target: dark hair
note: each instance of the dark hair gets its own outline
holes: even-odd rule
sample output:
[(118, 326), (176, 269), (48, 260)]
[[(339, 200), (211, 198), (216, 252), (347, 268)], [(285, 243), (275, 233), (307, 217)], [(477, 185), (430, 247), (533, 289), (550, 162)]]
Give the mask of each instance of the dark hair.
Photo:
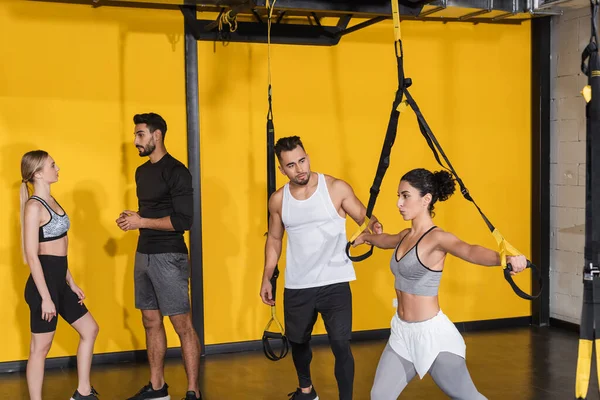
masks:
[(274, 150), (276, 155), (279, 160), (281, 159), (281, 153), (285, 151), (290, 151), (294, 150), (298, 146), (305, 150), (300, 137), (296, 136), (292, 136), (288, 137), (284, 137), (279, 139), (275, 145)]
[(163, 142), (166, 135), (167, 129), (167, 125), (165, 120), (159, 115), (155, 113), (144, 113), (142, 114), (136, 114), (133, 119), (135, 124), (146, 124), (148, 128), (151, 133), (156, 130), (160, 130), (162, 134)]
[(401, 180), (407, 182), (419, 191), (421, 196), (425, 196), (428, 193), (432, 195), (432, 200), (429, 206), (429, 210), (433, 215), (434, 205), (437, 201), (445, 201), (455, 192), (455, 181), (450, 173), (444, 170), (433, 172), (433, 173), (426, 169), (420, 168), (418, 169), (414, 169), (406, 173)]

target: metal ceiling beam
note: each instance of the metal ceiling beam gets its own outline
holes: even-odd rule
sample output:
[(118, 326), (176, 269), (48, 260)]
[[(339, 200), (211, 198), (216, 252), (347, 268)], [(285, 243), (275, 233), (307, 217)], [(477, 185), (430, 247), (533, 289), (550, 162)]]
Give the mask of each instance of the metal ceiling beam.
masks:
[[(546, 9), (553, 5), (572, 0), (443, 0), (425, 1), (399, 0), (401, 19), (416, 19), (424, 21), (430, 21), (485, 23), (506, 23), (508, 16), (510, 21), (531, 19), (539, 16), (563, 14), (560, 10)], [(277, 0), (276, 7), (278, 14), (277, 22), (287, 23), (284, 17), (310, 16), (316, 14), (319, 18), (328, 17), (338, 17), (351, 14), (355, 18), (366, 18), (372, 20), (365, 25), (372, 25), (377, 17), (386, 19), (391, 17), (391, 8), (389, 0)], [(28, 0), (77, 4), (86, 4), (94, 7), (107, 6), (165, 9), (178, 9), (180, 5), (195, 8), (199, 12), (230, 12), (229, 17), (237, 15), (265, 20), (266, 10), (266, 0), (146, 0)], [(446, 9), (465, 8), (465, 14), (461, 17), (447, 17)], [(218, 26), (218, 21), (212, 21), (205, 27), (210, 31)], [(500, 15), (493, 11), (501, 11)], [(435, 18), (426, 18), (435, 15)]]
[(387, 17), (379, 16), (368, 20), (355, 25), (351, 27), (338, 32), (338, 36), (343, 36), (361, 29), (365, 28), (374, 24), (385, 20), (388, 19)]
[[(329, 1), (317, 0), (277, 0), (276, 9), (310, 11), (346, 14), (350, 13), (356, 16), (366, 17), (385, 16), (391, 16), (391, 5), (389, 0), (344, 0), (346, 1), (338, 0)], [(423, 6), (431, 2), (431, 0), (419, 1), (403, 0), (399, 0), (399, 10), (401, 15), (418, 15)], [(266, 7), (266, 0), (257, 0), (257, 6), (262, 7)]]
[[(352, 16), (341, 16), (336, 26), (332, 26), (297, 24), (288, 24), (276, 23), (271, 25), (271, 43), (276, 44), (331, 46), (337, 45)], [(232, 32), (215, 30), (207, 31), (206, 27), (214, 21), (203, 20), (192, 20), (186, 17), (186, 22), (194, 33), (196, 40), (205, 41), (241, 42), (250, 43), (267, 43), (267, 24), (265, 23), (238, 21), (236, 30)]]

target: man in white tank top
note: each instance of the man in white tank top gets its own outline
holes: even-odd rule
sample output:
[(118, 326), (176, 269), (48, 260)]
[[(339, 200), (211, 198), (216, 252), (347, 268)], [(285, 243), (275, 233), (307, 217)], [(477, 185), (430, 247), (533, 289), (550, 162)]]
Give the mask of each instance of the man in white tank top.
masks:
[[(327, 175), (311, 172), (309, 158), (299, 137), (280, 138), (275, 146), (280, 171), (289, 178), (289, 183), (275, 192), (269, 200), (270, 221), (265, 250), (265, 264), (260, 296), (265, 304), (273, 306), (271, 278), (281, 254), (284, 231), (287, 231), (284, 306), (286, 335), (291, 344), (293, 361), (298, 375), (299, 387), (290, 399), (297, 400), (319, 400), (318, 395), (312, 385), (310, 374), (311, 351), (310, 340), (313, 327), (319, 312), (323, 318), (335, 359), (335, 375), (338, 385), (340, 400), (352, 400), (354, 372), (354, 361), (350, 347), (352, 324), (352, 299), (349, 282), (356, 279), (353, 265), (344, 252), (347, 240), (345, 225), (347, 214), (359, 225), (363, 223), (366, 215), (366, 209), (346, 182)], [(382, 231), (381, 226), (373, 216), (369, 228), (377, 233)]]

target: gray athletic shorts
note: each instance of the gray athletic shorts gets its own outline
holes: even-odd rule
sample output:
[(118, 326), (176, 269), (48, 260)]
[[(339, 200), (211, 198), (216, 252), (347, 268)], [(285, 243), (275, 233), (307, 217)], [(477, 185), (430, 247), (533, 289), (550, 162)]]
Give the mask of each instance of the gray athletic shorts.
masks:
[(188, 282), (190, 277), (188, 255), (184, 253), (171, 253), (145, 254), (137, 252), (135, 258), (134, 274), (135, 292), (135, 308), (143, 310), (160, 310), (163, 316), (183, 314), (190, 312), (189, 289)]

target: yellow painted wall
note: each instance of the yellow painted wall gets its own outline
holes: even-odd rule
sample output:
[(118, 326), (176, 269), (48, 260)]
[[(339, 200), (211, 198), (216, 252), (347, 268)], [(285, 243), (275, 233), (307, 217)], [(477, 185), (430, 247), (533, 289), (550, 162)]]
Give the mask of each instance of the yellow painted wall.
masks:
[[(25, 151), (35, 148), (48, 149), (61, 168), (61, 180), (52, 191), (72, 217), (69, 257), (72, 274), (88, 296), (87, 304), (101, 326), (96, 353), (144, 349), (144, 333), (133, 299), (133, 258), (137, 236), (121, 232), (113, 222), (123, 207), (136, 208), (134, 170), (142, 161), (137, 155), (132, 142), (132, 114), (151, 110), (161, 113), (168, 121), (167, 148), (186, 163), (185, 97), (182, 19), (179, 12), (51, 4), (18, 0), (0, 3), (0, 198), (0, 248), (5, 256), (0, 259), (0, 319), (13, 327), (0, 331), (0, 362), (27, 358), (29, 312), (22, 295), (29, 268), (20, 262), (18, 208), (19, 159)], [(414, 80), (413, 93), (453, 163), (479, 203), (511, 242), (528, 255), (530, 228), (530, 168), (529, 24), (514, 26), (404, 22), (403, 27), (406, 74)], [(258, 297), (263, 261), (266, 191), (264, 118), (266, 111), (266, 45), (199, 43), (199, 47), (206, 339), (207, 345), (259, 339), (270, 312)], [(362, 201), (367, 202), (396, 84), (391, 25), (383, 23), (345, 37), (338, 47), (274, 46), (272, 50), (276, 137), (300, 134), (311, 157), (313, 169), (345, 179), (352, 184)], [(456, 322), (529, 315), (529, 303), (516, 297), (504, 280), (500, 269), (471, 266), (451, 258), (441, 284), (440, 300), (446, 313)], [(354, 330), (386, 328), (392, 313), (393, 281), (387, 265), (392, 252), (377, 251), (370, 260), (356, 265), (358, 280), (352, 284), (354, 296)], [(395, 210), (397, 180), (404, 171), (417, 167), (437, 168), (411, 114), (403, 115), (392, 161), (375, 211), (389, 232), (407, 227)], [(437, 208), (436, 223), (467, 241), (490, 246), (495, 245), (475, 209), (458, 195)], [(71, 355), (76, 353), (77, 335), (61, 321), (50, 357)], [(167, 323), (169, 346), (180, 345), (171, 327)], [(528, 276), (517, 277), (518, 284), (528, 288)], [(325, 332), (320, 321), (315, 333)]]

